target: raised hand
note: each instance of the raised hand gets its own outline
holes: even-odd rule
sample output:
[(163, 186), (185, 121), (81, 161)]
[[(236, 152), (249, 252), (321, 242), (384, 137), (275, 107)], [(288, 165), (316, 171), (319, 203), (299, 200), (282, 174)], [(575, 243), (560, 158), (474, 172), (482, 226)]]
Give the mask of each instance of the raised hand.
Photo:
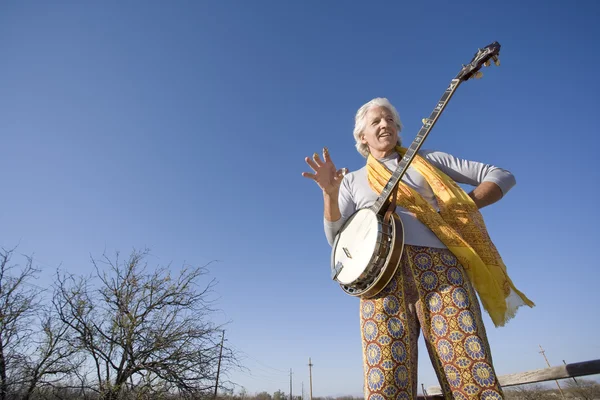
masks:
[(324, 147), (323, 152), (323, 161), (316, 152), (312, 158), (306, 156), (305, 160), (309, 166), (310, 166), (314, 173), (303, 172), (301, 176), (314, 180), (323, 191), (326, 194), (331, 195), (335, 195), (338, 193), (341, 182), (347, 170), (344, 168), (337, 170), (330, 156), (328, 149)]

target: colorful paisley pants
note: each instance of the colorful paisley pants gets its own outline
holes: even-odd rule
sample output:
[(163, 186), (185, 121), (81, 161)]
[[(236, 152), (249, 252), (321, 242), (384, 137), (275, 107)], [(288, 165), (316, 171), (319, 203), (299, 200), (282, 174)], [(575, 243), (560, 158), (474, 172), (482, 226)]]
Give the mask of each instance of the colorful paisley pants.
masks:
[(497, 380), (478, 301), (468, 278), (455, 257), (449, 250), (425, 247), (405, 246), (400, 266), (395, 276), (385, 289), (374, 298), (366, 300), (361, 299), (361, 329), (365, 378), (365, 400), (386, 400), (417, 399), (417, 347), (420, 327), (423, 333), (430, 357), (446, 399), (502, 399), (503, 395)]

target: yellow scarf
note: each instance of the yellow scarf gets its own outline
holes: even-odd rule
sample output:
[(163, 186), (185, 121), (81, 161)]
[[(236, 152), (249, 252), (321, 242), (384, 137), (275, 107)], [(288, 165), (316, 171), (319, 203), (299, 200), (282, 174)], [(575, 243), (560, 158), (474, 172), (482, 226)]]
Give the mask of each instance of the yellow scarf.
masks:
[[(430, 185), (437, 200), (440, 212), (438, 213), (422, 196), (402, 182), (399, 183), (396, 204), (415, 214), (419, 221), (429, 227), (457, 258), (463, 267), (480, 298), (484, 308), (489, 314), (495, 326), (502, 326), (515, 315), (517, 308), (522, 305), (535, 306), (522, 292), (518, 291), (507, 274), (506, 268), (497, 250), (489, 236), (482, 216), (474, 202), (453, 180), (420, 157), (416, 155), (410, 165), (420, 173)], [(371, 188), (379, 194), (392, 175), (385, 166), (369, 155), (367, 161), (368, 179)], [(406, 148), (396, 147), (396, 151), (402, 156), (406, 153)]]

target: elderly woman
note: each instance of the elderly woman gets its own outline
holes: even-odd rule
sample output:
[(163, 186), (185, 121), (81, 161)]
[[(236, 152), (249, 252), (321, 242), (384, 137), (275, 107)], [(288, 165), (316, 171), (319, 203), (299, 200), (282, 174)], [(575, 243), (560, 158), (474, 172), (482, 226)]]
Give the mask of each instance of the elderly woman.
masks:
[[(501, 326), (514, 315), (520, 305), (534, 306), (524, 294), (518, 291), (506, 273), (506, 269), (486, 230), (479, 209), (499, 201), (517, 182), (510, 172), (488, 164), (461, 159), (440, 151), (420, 151), (411, 163), (398, 186), (396, 200), (396, 211), (404, 226), (405, 246), (397, 272), (386, 288), (374, 297), (360, 300), (360, 313), (365, 383), (365, 400), (415, 399), (417, 395), (417, 346), (419, 333), (422, 329), (431, 360), (446, 399), (501, 399), (503, 395), (497, 380), (478, 300), (475, 294), (476, 290), (496, 326)], [(327, 149), (323, 149), (322, 159), (317, 153), (305, 160), (314, 172), (301, 175), (315, 181), (323, 192), (325, 234), (330, 245), (346, 220), (356, 211), (374, 204), (405, 151), (398, 137), (402, 126), (397, 110), (386, 98), (376, 98), (362, 106), (356, 113), (354, 135), (357, 150), (366, 160), (366, 166), (352, 173), (336, 168)], [(457, 183), (473, 185), (474, 189), (466, 196)]]

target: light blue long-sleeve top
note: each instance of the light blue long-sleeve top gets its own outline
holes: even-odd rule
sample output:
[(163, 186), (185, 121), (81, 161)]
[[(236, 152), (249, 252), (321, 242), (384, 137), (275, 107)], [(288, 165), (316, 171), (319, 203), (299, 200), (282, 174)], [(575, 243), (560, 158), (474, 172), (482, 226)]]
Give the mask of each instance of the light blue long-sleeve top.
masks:
[[(417, 153), (458, 183), (476, 186), (483, 182), (492, 182), (498, 185), (504, 196), (516, 183), (513, 174), (506, 170), (489, 164), (462, 159), (441, 151), (421, 150)], [(342, 218), (334, 222), (324, 219), (324, 227), (326, 238), (332, 246), (337, 233), (348, 218), (355, 212), (360, 209), (369, 207), (374, 204), (379, 194), (372, 190), (368, 182), (367, 169), (366, 165), (362, 168), (345, 175), (341, 183), (338, 202)], [(404, 227), (405, 244), (438, 248), (446, 247), (428, 227), (420, 222), (414, 215), (398, 205), (395, 211), (401, 219)], [(437, 210), (438, 206), (434, 193), (424, 177), (410, 166), (402, 178), (402, 182), (414, 189)], [(398, 166), (399, 156), (396, 152), (387, 157), (380, 160), (392, 173)]]

